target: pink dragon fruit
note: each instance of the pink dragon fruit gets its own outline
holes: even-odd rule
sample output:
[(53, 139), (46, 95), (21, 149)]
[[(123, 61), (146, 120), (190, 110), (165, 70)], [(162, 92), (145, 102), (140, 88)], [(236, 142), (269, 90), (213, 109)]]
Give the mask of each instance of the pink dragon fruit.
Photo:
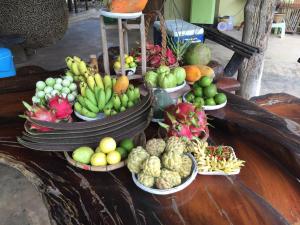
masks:
[(57, 119), (69, 120), (71, 117), (72, 111), (73, 113), (72, 107), (67, 98), (65, 98), (58, 96), (52, 97), (54, 98), (49, 99), (48, 103), (49, 109), (54, 111)]
[(160, 123), (161, 126), (167, 129), (168, 132), (168, 136), (183, 136), (189, 139), (197, 138), (204, 139), (208, 139), (209, 133), (207, 119), (205, 112), (202, 110), (189, 103), (178, 103), (180, 104), (170, 106), (165, 109), (165, 123)]
[[(57, 122), (57, 119), (53, 110), (49, 110), (46, 108), (42, 106), (36, 105), (30, 106), (28, 103), (24, 102), (23, 101), (23, 105), (26, 107), (27, 111), (25, 111), (25, 118), (31, 118), (37, 120), (51, 122)], [(49, 131), (52, 129), (45, 127), (39, 126), (35, 124), (31, 123), (31, 125), (30, 129), (34, 129), (43, 132)]]

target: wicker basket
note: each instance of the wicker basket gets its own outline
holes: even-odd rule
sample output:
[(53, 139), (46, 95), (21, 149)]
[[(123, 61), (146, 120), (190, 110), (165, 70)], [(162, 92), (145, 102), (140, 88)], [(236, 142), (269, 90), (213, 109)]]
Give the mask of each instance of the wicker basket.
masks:
[[(75, 167), (85, 170), (93, 171), (98, 172), (106, 172), (115, 170), (123, 167), (127, 164), (127, 160), (124, 160), (118, 163), (113, 165), (101, 166), (93, 166), (81, 163), (76, 161), (72, 159), (71, 154), (68, 152), (64, 152), (64, 155), (69, 164), (70, 164)], [(141, 146), (145, 147), (146, 143), (146, 137), (144, 133), (145, 132), (142, 132), (134, 137), (133, 141), (134, 141), (135, 146)]]

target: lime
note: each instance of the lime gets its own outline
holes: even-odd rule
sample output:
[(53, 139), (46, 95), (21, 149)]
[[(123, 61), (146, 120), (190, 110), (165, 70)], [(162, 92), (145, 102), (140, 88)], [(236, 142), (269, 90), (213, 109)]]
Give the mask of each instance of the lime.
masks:
[(102, 139), (99, 144), (99, 149), (100, 147), (101, 152), (106, 153), (106, 154), (115, 150), (116, 148), (116, 143), (114, 139), (110, 137), (106, 137)]
[(113, 151), (109, 153), (108, 153), (106, 157), (107, 163), (110, 164), (116, 164), (120, 162), (121, 160), (121, 154), (117, 151)]
[(131, 62), (131, 60), (128, 56), (125, 60), (126, 64), (130, 64)]
[(127, 150), (121, 147), (117, 147), (116, 152), (117, 150), (120, 154), (122, 159), (126, 158), (128, 153), (127, 154)]
[(186, 101), (192, 103), (194, 102), (195, 97), (193, 93), (191, 92), (189, 92), (185, 97)]
[(93, 154), (91, 158), (91, 165), (94, 166), (103, 166), (107, 165), (106, 156), (104, 153), (100, 152), (97, 152)]
[(205, 101), (205, 105), (208, 106), (212, 106), (216, 105), (216, 104), (213, 98), (207, 98)]
[(217, 89), (216, 85), (213, 84), (209, 85), (210, 86), (204, 88), (203, 91), (204, 96), (208, 98), (213, 98), (217, 93)]
[(117, 60), (114, 64), (114, 68), (117, 69), (117, 70), (121, 68), (121, 63), (118, 61)]
[(198, 87), (200, 87), (199, 83), (198, 82), (198, 81), (194, 83), (192, 88), (195, 89)]
[(193, 90), (193, 91), (196, 97), (202, 97), (203, 96), (203, 92), (202, 87), (198, 87)]
[(222, 104), (226, 102), (227, 98), (225, 94), (223, 93), (219, 93), (215, 95), (214, 99), (217, 105), (218, 103), (218, 105), (221, 104)]
[(200, 97), (196, 97), (194, 101), (195, 106), (200, 107), (202, 107), (205, 103), (204, 99)]
[(130, 68), (136, 68), (137, 66), (138, 65), (134, 62), (132, 62), (129, 64)]
[(119, 146), (128, 151), (129, 152), (134, 148), (134, 144), (132, 139), (128, 138), (124, 139), (121, 141)]
[(204, 76), (200, 79), (199, 84), (201, 87), (206, 87), (210, 86), (213, 80), (212, 77), (206, 76)]

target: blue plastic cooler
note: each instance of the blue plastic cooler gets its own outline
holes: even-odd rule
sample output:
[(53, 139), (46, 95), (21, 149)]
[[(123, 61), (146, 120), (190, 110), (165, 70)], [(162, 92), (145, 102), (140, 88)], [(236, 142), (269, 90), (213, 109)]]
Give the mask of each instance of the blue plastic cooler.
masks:
[[(181, 42), (189, 41), (196, 42), (204, 42), (204, 29), (200, 27), (187, 22), (179, 19), (175, 19), (177, 20), (166, 20), (166, 31), (169, 38), (172, 38), (175, 43), (180, 41)], [(160, 24), (159, 20), (154, 23), (154, 43), (156, 44), (160, 44), (162, 40), (161, 39)]]
[(14, 76), (16, 75), (15, 67), (13, 62), (13, 58), (12, 54), (10, 50), (6, 48), (0, 48), (0, 78), (2, 78)]

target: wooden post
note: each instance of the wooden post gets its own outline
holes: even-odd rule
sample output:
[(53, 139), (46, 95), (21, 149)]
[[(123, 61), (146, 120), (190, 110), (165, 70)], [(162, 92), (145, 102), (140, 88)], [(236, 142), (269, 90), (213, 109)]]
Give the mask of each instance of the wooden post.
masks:
[(124, 41), (123, 34), (122, 19), (120, 18), (118, 18), (118, 26), (119, 42), (120, 57), (121, 67), (121, 71), (122, 75), (125, 75), (125, 68), (124, 51)]
[(125, 54), (128, 54), (129, 56), (129, 52), (128, 39), (128, 32), (127, 25), (127, 21), (126, 19), (123, 23), (124, 33), (124, 40)]
[(145, 29), (144, 14), (142, 14), (141, 17), (140, 29), (141, 41), (141, 46), (142, 62), (142, 74), (143, 76), (146, 72), (146, 42)]
[(245, 25), (243, 33), (243, 42), (260, 48), (261, 52), (255, 55), (251, 58), (249, 60), (245, 60), (241, 67), (240, 71), (239, 69), (238, 79), (241, 84), (241, 88), (238, 93), (243, 97), (247, 99), (259, 95), (263, 70), (264, 60), (264, 56), (268, 43), (268, 38), (270, 33), (273, 20), (273, 15), (275, 4), (275, 0), (248, 0), (245, 7)]
[(110, 74), (109, 60), (108, 49), (107, 43), (106, 30), (103, 17), (104, 16), (100, 15), (100, 27), (102, 39), (102, 45), (103, 55), (104, 69), (106, 74)]

